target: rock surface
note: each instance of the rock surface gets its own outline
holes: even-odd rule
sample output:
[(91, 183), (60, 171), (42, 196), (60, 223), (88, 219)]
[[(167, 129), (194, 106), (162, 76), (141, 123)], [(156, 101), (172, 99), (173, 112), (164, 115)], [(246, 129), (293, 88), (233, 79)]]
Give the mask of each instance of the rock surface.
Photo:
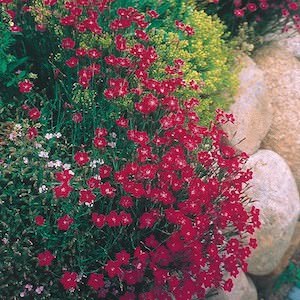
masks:
[(238, 275), (239, 276), (232, 281), (234, 281), (234, 285), (232, 291), (228, 293), (226, 292), (220, 291), (218, 295), (208, 298), (211, 300), (246, 300), (244, 299), (251, 300), (257, 300), (258, 298), (256, 289), (251, 279), (242, 272)]
[(267, 35), (265, 38), (266, 43), (267, 42), (273, 42), (277, 43), (278, 46), (282, 47), (289, 52), (294, 56), (298, 58), (300, 58), (300, 34), (297, 32), (293, 31), (289, 31), (283, 34), (280, 30), (280, 32)]
[(272, 99), (273, 113), (273, 119), (271, 127), (267, 135), (262, 144), (262, 148), (266, 149), (270, 149), (281, 155), (287, 162), (291, 169), (295, 177), (299, 188), (300, 188), (300, 61), (283, 48), (274, 44), (260, 49), (254, 58), (260, 68), (265, 72), (265, 80), (270, 89), (270, 95)]
[(241, 63), (243, 66), (239, 74), (239, 79), (240, 85), (237, 93), (234, 99), (234, 103), (230, 106), (230, 111), (234, 116), (236, 120), (235, 124), (226, 124), (223, 129), (228, 133), (231, 144), (235, 145), (237, 149), (252, 154), (258, 150), (263, 140), (268, 132), (272, 121), (272, 112), (271, 99), (268, 94), (268, 91), (263, 72), (259, 69), (253, 60), (247, 56), (243, 55), (241, 59)]
[(259, 275), (265, 275), (269, 274), (275, 270), (288, 248), (295, 229), (300, 212), (300, 202), (297, 187), (293, 176), (289, 168), (284, 159), (274, 152), (269, 150), (259, 150), (256, 154), (252, 155), (249, 159), (246, 166), (253, 170), (253, 179), (251, 182), (251, 187), (246, 193), (255, 201), (255, 206), (260, 209), (261, 228), (256, 233), (256, 237), (258, 241), (258, 246), (253, 252), (248, 261), (249, 265), (248, 270), (250, 274)]

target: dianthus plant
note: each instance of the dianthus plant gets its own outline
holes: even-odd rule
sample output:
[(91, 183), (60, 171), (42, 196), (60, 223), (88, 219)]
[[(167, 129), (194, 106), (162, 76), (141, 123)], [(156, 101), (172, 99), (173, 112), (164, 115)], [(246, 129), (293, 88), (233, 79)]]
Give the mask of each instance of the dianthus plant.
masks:
[(299, 32), (300, 28), (299, 1), (289, 0), (235, 0), (231, 1), (219, 0), (214, 0), (210, 1), (204, 0), (198, 0), (199, 5), (203, 8), (206, 7), (206, 11), (210, 13), (217, 13), (219, 16), (225, 23), (233, 34), (237, 33), (238, 26), (243, 22), (247, 22), (254, 26), (258, 34), (265, 34), (281, 27), (282, 31), (287, 31), (292, 28)]
[[(95, 38), (104, 32), (97, 20), (105, 18), (105, 12), (109, 9), (110, 1), (77, 0), (65, 2), (66, 15), (60, 15), (60, 23), (68, 28), (72, 34), (62, 38), (61, 46), (70, 56), (66, 63), (67, 67), (73, 69), (80, 65), (76, 73), (79, 85), (86, 91), (94, 83), (110, 104), (129, 95), (134, 103), (132, 109), (122, 111), (113, 121), (114, 127), (98, 126), (92, 133), (93, 137), (83, 145), (71, 145), (75, 151), (60, 160), (72, 160), (71, 167), (59, 170), (47, 177), (51, 186), (51, 193), (42, 194), (46, 198), (39, 207), (39, 213), (30, 220), (35, 229), (31, 241), (37, 267), (31, 274), (25, 274), (28, 281), (34, 273), (42, 274), (43, 282), (37, 283), (53, 298), (102, 299), (183, 299), (203, 299), (217, 289), (232, 290), (232, 278), (247, 270), (247, 260), (257, 241), (250, 237), (260, 225), (259, 212), (244, 192), (253, 173), (243, 167), (248, 156), (227, 145), (225, 133), (220, 128), (220, 124), (234, 121), (232, 115), (217, 110), (216, 123), (207, 128), (199, 125), (199, 117), (194, 111), (200, 100), (195, 97), (181, 99), (178, 95), (181, 89), (201, 90), (201, 84), (193, 80), (186, 82), (183, 78), (182, 66), (186, 63), (179, 58), (166, 68), (165, 78), (153, 80), (150, 71), (157, 59), (157, 54), (146, 31), (157, 12), (151, 10), (144, 14), (131, 7), (117, 9), (117, 18), (110, 22), (109, 27), (114, 38), (113, 47), (104, 57), (100, 49), (80, 47), (72, 37), (76, 32), (90, 33)], [(39, 137), (35, 124), (43, 115), (36, 107), (24, 107), (32, 124), (26, 138), (33, 142)], [(174, 24), (182, 34), (191, 35), (195, 32), (193, 28), (177, 20)], [(20, 92), (28, 95), (35, 86), (28, 80), (19, 84)], [(126, 37), (126, 28), (135, 27), (135, 36)], [(55, 6), (57, 1), (44, 1), (46, 6)], [(102, 165), (95, 168), (94, 162), (100, 160)], [(76, 121), (81, 122), (81, 117), (77, 114)]]

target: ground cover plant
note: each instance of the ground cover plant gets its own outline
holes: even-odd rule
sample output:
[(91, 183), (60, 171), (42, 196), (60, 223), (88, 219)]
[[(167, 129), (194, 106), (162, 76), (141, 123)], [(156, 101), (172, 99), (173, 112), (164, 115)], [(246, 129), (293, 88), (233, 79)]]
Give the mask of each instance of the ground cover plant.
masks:
[[(245, 193), (252, 175), (252, 171), (242, 168), (248, 156), (227, 145), (226, 136), (219, 125), (234, 121), (233, 116), (220, 110), (216, 111), (216, 120), (207, 126), (200, 124), (204, 110), (198, 109), (206, 100), (218, 90), (217, 70), (227, 72), (225, 60), (209, 59), (207, 51), (213, 45), (220, 50), (225, 46), (214, 37), (209, 43), (209, 34), (196, 31), (204, 29), (198, 20), (209, 20), (207, 24), (217, 24), (200, 13), (189, 23), (174, 19), (172, 32), (163, 27), (155, 28), (155, 20), (159, 19), (159, 13), (154, 10), (139, 11), (133, 7), (120, 5), (117, 1), (60, 1), (50, 0), (21, 3), (2, 0), (2, 24), (10, 28), (18, 50), (9, 54), (9, 47), (4, 47), (4, 55), (12, 55), (17, 60), (24, 58), (10, 73), (16, 84), (9, 85), (5, 80), (1, 95), (7, 116), (1, 126), (1, 214), (0, 231), (2, 235), (0, 270), (1, 295), (6, 298), (45, 299), (182, 299), (204, 299), (220, 288), (230, 292), (233, 278), (247, 269), (246, 259), (257, 245), (251, 236), (260, 225), (259, 212)], [(188, 49), (199, 54), (199, 47), (204, 52), (201, 60), (189, 56)], [(172, 46), (176, 39), (178, 50), (171, 47), (170, 57), (163, 44)], [(34, 47), (28, 37), (37, 39), (39, 47)], [(197, 44), (193, 36), (202, 37), (203, 43)], [(221, 38), (221, 24), (216, 30)], [(212, 76), (208, 72), (215, 67)]]
[(293, 29), (299, 31), (300, 27), (299, 1), (290, 0), (275, 0), (277, 1), (261, 0), (257, 1), (239, 0), (230, 1), (224, 0), (217, 0), (209, 1), (197, 0), (198, 4), (200, 8), (205, 10), (208, 14), (218, 14), (218, 15), (228, 28), (232, 35), (237, 35), (239, 31), (239, 27), (242, 23), (247, 22), (249, 26), (253, 26), (256, 33), (256, 35), (263, 35), (267, 33), (273, 32), (278, 29), (285, 31)]

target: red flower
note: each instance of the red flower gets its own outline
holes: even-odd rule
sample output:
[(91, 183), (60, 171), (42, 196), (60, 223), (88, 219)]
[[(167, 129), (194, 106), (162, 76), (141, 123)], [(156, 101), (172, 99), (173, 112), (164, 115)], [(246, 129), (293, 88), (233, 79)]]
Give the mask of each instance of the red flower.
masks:
[(157, 222), (158, 218), (158, 216), (152, 212), (145, 212), (140, 218), (139, 223), (140, 223), (139, 227), (140, 229), (149, 228), (153, 227), (156, 222)]
[(75, 46), (75, 41), (73, 39), (69, 38), (64, 38), (62, 41), (62, 48), (65, 49), (73, 49)]
[(92, 177), (87, 180), (87, 184), (91, 190), (92, 189), (99, 188), (100, 184), (100, 181), (97, 179), (93, 177)]
[(149, 114), (153, 112), (157, 109), (159, 102), (158, 104), (158, 99), (153, 95), (152, 94), (148, 94), (142, 98), (142, 101), (138, 103), (135, 103), (135, 109), (140, 112), (144, 114)]
[(109, 182), (106, 182), (100, 185), (100, 191), (103, 196), (106, 196), (110, 198), (114, 198), (116, 189), (112, 186), (111, 185)]
[(83, 118), (82, 113), (78, 112), (76, 114), (75, 112), (72, 116), (72, 120), (76, 123), (78, 123), (82, 122)]
[(29, 127), (27, 131), (27, 137), (31, 140), (37, 137), (38, 136), (38, 132), (37, 128), (33, 127)]
[(117, 35), (115, 39), (115, 42), (116, 48), (118, 51), (122, 51), (126, 50), (126, 39), (121, 35)]
[(92, 221), (95, 225), (96, 227), (101, 228), (106, 224), (106, 216), (102, 214), (94, 213), (92, 213)]
[(122, 274), (122, 270), (120, 269), (120, 265), (119, 261), (117, 261), (109, 260), (106, 265), (105, 268), (105, 269), (108, 274), (108, 275), (110, 278), (114, 278), (116, 276), (121, 276)]
[(77, 286), (77, 282), (78, 274), (74, 272), (64, 272), (63, 276), (61, 277), (60, 282), (63, 286), (65, 290), (75, 289)]
[(59, 230), (63, 231), (67, 231), (71, 225), (74, 221), (75, 220), (68, 215), (64, 215), (64, 216), (59, 218), (57, 221), (57, 225)]
[(129, 208), (133, 206), (133, 201), (131, 197), (129, 196), (122, 196), (120, 200), (119, 204), (125, 208)]
[(129, 121), (123, 117), (120, 117), (120, 118), (116, 120), (116, 122), (117, 126), (125, 128), (129, 127), (128, 126)]
[(76, 48), (76, 56), (80, 56), (81, 57), (86, 55), (87, 53), (86, 49), (82, 48), (78, 48), (77, 50)]
[(34, 85), (32, 82), (27, 79), (26, 79), (23, 81), (18, 83), (19, 89), (20, 92), (23, 93), (29, 93), (32, 89), (32, 88)]
[(98, 290), (103, 287), (104, 287), (104, 279), (103, 281), (104, 276), (101, 274), (91, 273), (93, 274), (90, 274), (87, 284), (89, 286), (95, 290), (97, 291)]
[(69, 183), (72, 178), (74, 177), (73, 173), (69, 170), (63, 170), (65, 171), (55, 173), (55, 176), (56, 180), (62, 183), (66, 183), (65, 184)]
[(112, 210), (109, 214), (108, 216), (107, 214), (106, 220), (109, 227), (116, 227), (121, 225), (121, 221), (119, 216), (116, 211)]
[(228, 291), (229, 292), (231, 291), (233, 287), (233, 283), (232, 279), (228, 279), (227, 282), (226, 280), (223, 286), (224, 291)]
[(33, 108), (28, 111), (28, 115), (31, 120), (37, 120), (39, 119), (41, 115), (40, 111), (36, 108)]
[(53, 259), (55, 258), (52, 253), (48, 250), (38, 254), (39, 267), (40, 266), (50, 266), (51, 264)]
[(72, 57), (65, 62), (68, 67), (73, 68), (77, 66), (79, 62), (79, 59), (75, 57)]
[(297, 11), (299, 7), (297, 3), (298, 2), (290, 2), (288, 5), (291, 10), (296, 11)]
[(75, 153), (74, 158), (74, 159), (79, 166), (82, 166), (86, 164), (90, 161), (90, 159), (87, 153), (85, 152), (84, 152), (79, 151)]
[(93, 142), (95, 147), (99, 149), (101, 149), (105, 148), (108, 144), (106, 139), (102, 137), (95, 137)]
[(20, 27), (16, 25), (14, 25), (10, 27), (10, 30), (13, 32), (22, 32), (23, 29)]
[(247, 9), (251, 12), (253, 12), (257, 10), (257, 5), (254, 3), (248, 3), (247, 5)]
[(63, 184), (54, 188), (54, 193), (56, 198), (65, 198), (69, 197), (70, 194), (73, 189), (73, 188), (66, 183), (63, 183)]
[(38, 226), (42, 226), (44, 224), (45, 220), (43, 216), (39, 215), (35, 217), (35, 222)]
[(106, 128), (96, 128), (95, 133), (95, 137), (104, 137), (108, 135), (108, 132)]
[(107, 165), (104, 165), (100, 167), (99, 170), (99, 174), (101, 178), (102, 179), (110, 177), (112, 171), (112, 167), (111, 167)]
[(81, 204), (83, 203), (87, 204), (91, 204), (95, 201), (96, 197), (96, 196), (92, 191), (88, 190), (81, 190), (80, 193), (79, 203)]
[(52, 6), (56, 4), (57, 2), (57, 0), (44, 0), (44, 4), (47, 6)]
[(133, 222), (132, 218), (130, 214), (125, 212), (126, 211), (121, 211), (119, 215), (121, 225), (123, 226), (127, 226), (131, 224)]
[(129, 264), (130, 254), (128, 253), (124, 250), (121, 251), (116, 254), (116, 259), (119, 263), (121, 265), (125, 265)]
[(243, 17), (244, 15), (244, 10), (242, 9), (235, 9), (234, 11), (234, 15), (237, 17)]
[(159, 14), (154, 10), (150, 10), (146, 13), (152, 18), (158, 18), (159, 16)]
[(89, 58), (94, 59), (98, 59), (100, 56), (101, 58), (102, 52), (97, 50), (98, 49), (91, 49), (89, 50), (88, 50), (87, 54)]

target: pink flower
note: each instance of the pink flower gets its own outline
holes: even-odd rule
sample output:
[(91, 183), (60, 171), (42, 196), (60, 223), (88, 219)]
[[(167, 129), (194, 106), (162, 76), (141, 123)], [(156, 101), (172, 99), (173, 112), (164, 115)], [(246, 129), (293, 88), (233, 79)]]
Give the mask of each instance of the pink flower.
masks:
[(82, 113), (78, 112), (76, 113), (74, 113), (72, 117), (72, 120), (76, 123), (81, 123), (83, 119)]
[(243, 17), (245, 13), (243, 9), (235, 9), (234, 11), (234, 15), (239, 18)]

